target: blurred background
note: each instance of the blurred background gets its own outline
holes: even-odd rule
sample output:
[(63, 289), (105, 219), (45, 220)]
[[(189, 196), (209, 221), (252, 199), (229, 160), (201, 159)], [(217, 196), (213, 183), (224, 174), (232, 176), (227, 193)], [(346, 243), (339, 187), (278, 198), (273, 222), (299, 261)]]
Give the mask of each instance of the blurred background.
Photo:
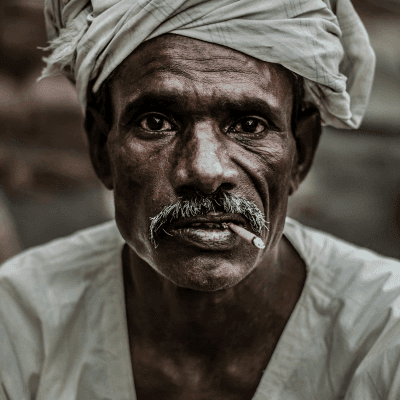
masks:
[[(46, 46), (43, 12), (43, 0), (1, 0), (0, 7), (0, 262), (22, 250), (113, 218), (112, 194), (103, 189), (95, 175), (88, 156), (88, 146), (82, 126), (83, 120), (74, 89), (64, 77), (57, 77), (36, 82), (43, 66), (42, 51), (36, 48)], [(288, 213), (299, 221), (385, 255), (400, 258), (400, 0), (352, 0), (368, 31), (377, 56), (376, 76), (370, 103), (363, 126), (355, 132), (325, 129), (312, 171), (298, 193), (292, 197)]]

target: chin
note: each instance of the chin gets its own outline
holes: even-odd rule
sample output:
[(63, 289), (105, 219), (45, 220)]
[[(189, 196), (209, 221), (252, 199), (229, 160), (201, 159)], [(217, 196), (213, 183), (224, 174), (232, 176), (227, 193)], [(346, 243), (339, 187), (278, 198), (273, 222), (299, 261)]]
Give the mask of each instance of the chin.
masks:
[(195, 291), (204, 292), (216, 292), (216, 291), (228, 289), (236, 285), (240, 281), (229, 281), (209, 279), (205, 278), (204, 280), (200, 282), (197, 280), (192, 280), (185, 282), (179, 283), (181, 282), (173, 282), (179, 287)]
[(202, 263), (196, 263), (194, 268), (193, 264), (189, 266), (181, 266), (173, 271), (159, 271), (164, 277), (172, 282), (179, 287), (192, 290), (204, 292), (213, 292), (230, 288), (236, 285), (244, 279), (251, 271), (247, 266), (239, 265), (233, 265), (230, 263), (223, 263), (215, 268), (215, 264), (211, 267)]

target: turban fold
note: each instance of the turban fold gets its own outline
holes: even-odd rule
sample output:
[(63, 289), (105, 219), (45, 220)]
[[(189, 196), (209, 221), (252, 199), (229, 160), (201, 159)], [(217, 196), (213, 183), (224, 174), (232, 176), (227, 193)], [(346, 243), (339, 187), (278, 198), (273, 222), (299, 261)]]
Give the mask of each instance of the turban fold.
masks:
[(46, 60), (47, 64), (42, 77), (62, 72), (75, 81), (79, 99), (85, 109), (89, 82), (94, 81), (93, 92), (97, 91), (103, 82), (128, 55), (143, 42), (166, 33), (176, 34), (225, 46), (264, 61), (280, 64), (305, 78), (306, 101), (310, 101), (319, 108), (323, 125), (330, 125), (340, 128), (357, 128), (360, 124), (367, 105), (374, 74), (375, 56), (369, 42), (367, 32), (349, 0), (46, 0), (45, 7), (46, 25), (52, 53)]

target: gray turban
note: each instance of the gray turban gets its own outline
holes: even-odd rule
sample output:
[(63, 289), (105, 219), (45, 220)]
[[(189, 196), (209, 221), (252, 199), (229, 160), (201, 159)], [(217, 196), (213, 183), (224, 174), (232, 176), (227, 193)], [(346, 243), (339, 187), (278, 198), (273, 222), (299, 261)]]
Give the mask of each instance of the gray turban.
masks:
[(320, 111), (323, 124), (343, 128), (357, 128), (360, 124), (367, 105), (373, 79), (375, 59), (365, 28), (349, 0), (46, 0), (45, 12), (48, 35), (52, 52), (46, 60), (47, 64), (42, 76), (63, 72), (75, 81), (79, 99), (85, 109), (89, 82), (94, 81), (93, 92), (97, 91), (103, 82), (128, 55), (143, 42), (166, 33), (171, 33), (222, 45), (264, 61), (280, 64), (305, 78), (306, 100), (316, 105)]

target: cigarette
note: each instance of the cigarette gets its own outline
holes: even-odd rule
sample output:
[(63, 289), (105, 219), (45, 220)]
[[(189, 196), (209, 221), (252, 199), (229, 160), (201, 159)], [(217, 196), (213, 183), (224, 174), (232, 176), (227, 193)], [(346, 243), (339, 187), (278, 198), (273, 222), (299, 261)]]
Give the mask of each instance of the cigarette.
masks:
[(263, 242), (261, 238), (241, 227), (232, 223), (223, 223), (223, 225), (226, 229), (228, 227), (247, 242), (252, 245), (259, 249), (263, 249), (265, 248), (265, 244)]

